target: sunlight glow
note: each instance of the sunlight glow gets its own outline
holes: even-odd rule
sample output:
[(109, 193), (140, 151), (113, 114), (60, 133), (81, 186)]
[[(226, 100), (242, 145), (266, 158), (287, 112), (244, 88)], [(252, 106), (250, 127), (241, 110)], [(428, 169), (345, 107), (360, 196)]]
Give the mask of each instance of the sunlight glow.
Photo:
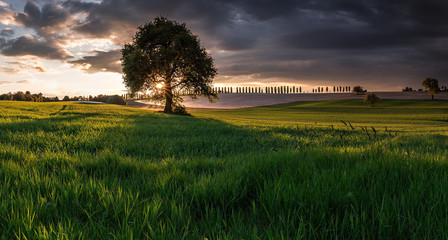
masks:
[(159, 89), (163, 88), (164, 84), (164, 82), (160, 82), (162, 83), (158, 83), (156, 86), (157, 89)]

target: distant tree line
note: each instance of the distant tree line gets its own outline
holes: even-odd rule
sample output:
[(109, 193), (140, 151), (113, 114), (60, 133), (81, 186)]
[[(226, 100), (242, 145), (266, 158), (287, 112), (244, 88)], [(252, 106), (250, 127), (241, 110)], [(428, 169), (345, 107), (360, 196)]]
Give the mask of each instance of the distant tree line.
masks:
[(41, 93), (35, 94), (31, 94), (29, 90), (24, 93), (21, 91), (17, 91), (19, 92), (12, 93), (10, 92), (5, 94), (1, 94), (0, 96), (0, 100), (18, 101), (22, 101), (41, 102), (48, 102), (59, 101), (58, 97), (46, 97)]
[[(58, 97), (45, 97), (42, 93), (34, 94), (30, 93), (30, 91), (26, 91), (24, 94), (22, 91), (17, 91), (19, 92), (2, 94), (0, 96), (0, 100), (17, 101), (45, 102), (52, 102), (61, 101)], [(92, 101), (102, 102), (112, 104), (127, 105), (126, 100), (122, 97), (118, 95), (99, 95), (97, 96), (88, 96), (90, 97), (76, 96), (72, 97), (66, 96), (63, 97), (62, 101)]]
[(127, 101), (121, 96), (117, 95), (99, 95), (94, 97), (90, 96), (89, 97), (89, 101), (103, 102), (105, 103), (121, 105), (127, 105)]
[[(295, 94), (303, 92), (301, 86), (282, 86), (260, 87), (240, 87), (214, 87), (210, 90), (215, 93), (255, 93), (276, 94)], [(351, 86), (333, 86), (333, 92), (336, 93), (351, 92)], [(327, 87), (317, 87), (312, 89), (312, 93), (327, 93), (331, 92), (331, 87), (325, 86)], [(181, 95), (186, 95), (195, 94), (192, 90), (183, 90), (178, 93)]]
[[(434, 100), (434, 95), (441, 92), (448, 92), (448, 90), (446, 86), (443, 86), (439, 87), (439, 82), (437, 79), (429, 77), (427, 77), (422, 81), (422, 85), (425, 89), (425, 92), (427, 92), (431, 95), (431, 99)], [(404, 92), (412, 92), (417, 90), (414, 90), (410, 87), (407, 86), (401, 90)], [(418, 89), (418, 92), (423, 92), (423, 89)]]
[[(404, 92), (411, 92), (416, 91), (411, 87), (406, 86), (406, 87), (401, 90)], [(418, 89), (421, 91), (422, 91), (422, 89)]]
[(352, 91), (354, 94), (361, 95), (367, 92), (368, 91), (362, 88), (364, 87), (358, 86), (354, 86)]

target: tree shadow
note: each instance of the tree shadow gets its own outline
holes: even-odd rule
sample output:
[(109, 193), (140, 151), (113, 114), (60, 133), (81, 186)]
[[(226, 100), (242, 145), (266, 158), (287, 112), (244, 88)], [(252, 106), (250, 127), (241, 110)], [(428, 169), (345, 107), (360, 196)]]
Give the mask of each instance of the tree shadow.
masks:
[(50, 114), (50, 116), (53, 116), (58, 114), (65, 110), (67, 107), (67, 105), (63, 105), (63, 107), (59, 110), (55, 112)]
[[(86, 236), (93, 236), (97, 225), (104, 229), (98, 235), (106, 238), (108, 232), (121, 232), (115, 226), (127, 226), (148, 221), (156, 228), (168, 223), (172, 231), (181, 235), (186, 231), (185, 226), (190, 224), (198, 231), (205, 232), (220, 229), (224, 233), (236, 225), (238, 217), (244, 220), (239, 223), (268, 229), (272, 222), (278, 221), (276, 207), (262, 209), (263, 199), (276, 184), (289, 187), (282, 190), (291, 192), (290, 201), (279, 193), (279, 211), (299, 211), (303, 216), (309, 215), (306, 209), (300, 207), (293, 188), (286, 180), (299, 185), (301, 181), (316, 184), (329, 184), (335, 187), (321, 200), (331, 205), (337, 219), (343, 219), (347, 203), (344, 192), (338, 190), (337, 180), (343, 179), (344, 171), (332, 172), (334, 168), (343, 166), (345, 170), (355, 168), (358, 160), (363, 160), (362, 156), (340, 151), (332, 151), (319, 155), (325, 143), (334, 143), (333, 147), (350, 146), (349, 138), (360, 137), (364, 146), (379, 140), (371, 139), (363, 132), (344, 129), (316, 128), (311, 126), (258, 128), (239, 126), (218, 120), (153, 113), (145, 111), (131, 111), (121, 115), (114, 113), (104, 116), (99, 112), (88, 113), (69, 112), (65, 109), (48, 118), (16, 123), (0, 124), (0, 138), (2, 142), (25, 149), (39, 156), (24, 169), (35, 175), (30, 178), (55, 180), (49, 187), (44, 180), (26, 181), (28, 176), (7, 175), (24, 189), (39, 189), (36, 200), (43, 196), (52, 204), (36, 205), (40, 213), (36, 217), (38, 223), (47, 226), (67, 219), (84, 227)], [(328, 183), (316, 183), (311, 180), (323, 178), (327, 171), (331, 174)], [(312, 146), (312, 151), (305, 151), (309, 143), (317, 139), (323, 139), (318, 145)], [(134, 229), (138, 237), (144, 238), (143, 227)], [(319, 198), (319, 192), (317, 188), (307, 192)], [(145, 220), (145, 211), (151, 211), (152, 220)], [(395, 137), (383, 132), (380, 140)], [(331, 192), (342, 195), (333, 202)], [(437, 140), (446, 141), (448, 136), (437, 136)], [(310, 224), (318, 225), (319, 221), (310, 219)], [(15, 136), (30, 136), (30, 141)], [(310, 154), (316, 154), (317, 158), (310, 161)], [(219, 224), (215, 229), (206, 224)], [(48, 139), (59, 144), (49, 145)], [(385, 184), (389, 180), (387, 176), (382, 179)], [(282, 179), (283, 174), (291, 178)], [(404, 178), (405, 184), (412, 184)], [(373, 164), (372, 174), (376, 174)], [(305, 190), (309, 185), (301, 185)], [(369, 179), (363, 180), (370, 184)]]

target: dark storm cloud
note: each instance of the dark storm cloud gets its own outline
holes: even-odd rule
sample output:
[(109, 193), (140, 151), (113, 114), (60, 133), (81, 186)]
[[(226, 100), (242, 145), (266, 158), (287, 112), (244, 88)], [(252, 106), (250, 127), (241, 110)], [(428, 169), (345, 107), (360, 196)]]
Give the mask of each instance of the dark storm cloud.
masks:
[[(239, 74), (254, 75), (259, 79), (288, 78), (292, 81), (326, 84), (333, 82), (345, 82), (349, 83), (366, 82), (374, 86), (380, 84), (391, 86), (410, 83), (419, 85), (423, 77), (431, 75), (444, 79), (448, 78), (448, 59), (445, 54), (448, 50), (448, 1), (404, 1), (400, 2), (380, 1), (318, 1), (295, 6), (294, 14), (268, 16), (274, 20), (264, 21), (267, 31), (270, 35), (257, 35), (265, 39), (257, 48), (257, 52), (244, 52), (224, 58), (217, 58), (221, 63), (220, 73), (238, 76)], [(278, 52), (288, 53), (283, 55)]]
[(25, 5), (23, 13), (18, 13), (15, 17), (16, 22), (21, 24), (26, 27), (33, 28), (38, 34), (43, 35), (47, 35), (52, 34), (64, 27), (65, 27), (65, 23), (69, 21), (71, 16), (69, 12), (61, 6), (55, 3), (48, 3), (43, 5), (42, 9), (37, 5), (29, 0)]
[(68, 52), (63, 49), (59, 47), (57, 43), (49, 40), (42, 40), (36, 37), (32, 36), (23, 36), (16, 39), (6, 41), (2, 44), (0, 44), (0, 52), (5, 56), (28, 56), (28, 55), (40, 57), (46, 59), (66, 59), (72, 57)]
[(0, 33), (0, 36), (6, 37), (10, 37), (14, 36), (15, 32), (13, 29), (9, 28), (7, 28), (3, 29)]
[[(137, 26), (159, 15), (164, 15), (182, 22), (186, 22), (188, 27), (201, 37), (202, 42), (210, 49), (231, 51), (230, 55), (214, 54), (221, 75), (236, 76), (254, 76), (266, 82), (279, 78), (318, 84), (336, 82), (354, 83), (360, 81), (388, 84), (422, 78), (430, 74), (438, 75), (442, 78), (448, 78), (446, 68), (441, 66), (448, 63), (446, 56), (448, 33), (448, 2), (444, 0), (398, 0), (393, 2), (386, 0), (366, 0), (360, 1), (344, 0), (296, 1), (292, 0), (278, 1), (271, 0), (257, 1), (244, 0), (238, 1), (209, 1), (201, 0), (185, 1), (111, 0), (96, 4), (70, 0), (63, 5), (73, 12), (84, 12), (87, 16), (85, 21), (79, 23), (75, 31), (97, 37), (116, 35), (123, 41), (129, 41)], [(415, 84), (421, 80), (412, 80)]]
[[(95, 35), (103, 36), (120, 27), (120, 23), (133, 26), (140, 25), (158, 15), (166, 15), (186, 22), (190, 25), (199, 26), (198, 31), (214, 35), (217, 38), (233, 35), (228, 39), (241, 39), (241, 41), (233, 41), (236, 49), (240, 49), (241, 42), (257, 42), (264, 29), (254, 34), (253, 24), (249, 24), (242, 29), (237, 29), (248, 22), (264, 25), (268, 28), (276, 22), (270, 20), (281, 18), (285, 19), (278, 28), (282, 30), (283, 34), (301, 38), (304, 46), (317, 39), (323, 43), (315, 45), (331, 46), (334, 37), (336, 48), (341, 45), (340, 35), (345, 36), (348, 41), (365, 40), (376, 37), (375, 45), (387, 44), (390, 40), (394, 43), (400, 40), (399, 34), (403, 32), (401, 39), (418, 36), (446, 34), (448, 2), (443, 0), (389, 1), (384, 0), (368, 1), (337, 0), (307, 1), (295, 1), (291, 0), (279, 1), (270, 0), (260, 1), (215, 1), (195, 0), (186, 2), (177, 0), (163, 1), (136, 0), (130, 1), (116, 0), (104, 1), (98, 4), (92, 3), (85, 3), (71, 0), (64, 3), (64, 6), (74, 12), (88, 12), (88, 18), (77, 28), (82, 32)], [(223, 45), (231, 45), (232, 41), (225, 43), (221, 41)], [(232, 32), (235, 28), (239, 31)]]
[(101, 3), (86, 3), (78, 1), (74, 1), (68, 0), (62, 5), (73, 14), (80, 14), (78, 13), (86, 14), (86, 18), (82, 21), (78, 21), (73, 30), (79, 33), (93, 37), (100, 38), (108, 38), (112, 35), (117, 35), (120, 39), (125, 37), (127, 42), (130, 38), (129, 35), (136, 31), (136, 27), (140, 24), (143, 24), (139, 20), (138, 14), (135, 13), (133, 7), (124, 1), (114, 2), (116, 1), (105, 1)]
[(81, 68), (87, 73), (92, 74), (100, 72), (112, 72), (121, 73), (121, 65), (119, 61), (121, 54), (120, 50), (113, 50), (108, 52), (100, 51), (94, 51), (94, 56), (86, 56), (78, 60), (68, 62), (74, 65)]
[(231, 0), (232, 4), (234, 7), (243, 11), (249, 15), (259, 20), (263, 21), (275, 18), (287, 16), (296, 14), (296, 10), (301, 7), (302, 8), (306, 7), (310, 4), (306, 1), (288, 0), (279, 1), (277, 0), (265, 0), (261, 1), (245, 0)]
[[(431, 41), (437, 38), (448, 36), (448, 28), (447, 24), (448, 18), (446, 14), (442, 15), (431, 11), (425, 12), (421, 6), (425, 4), (421, 1), (415, 1), (407, 3), (385, 2), (380, 0), (371, 2), (361, 1), (347, 3), (346, 1), (333, 1), (330, 3), (320, 2), (320, 5), (312, 6), (304, 12), (303, 10), (301, 16), (295, 19), (299, 27), (296, 31), (285, 31), (282, 42), (291, 47), (300, 48), (324, 48), (345, 49), (362, 48), (366, 49), (370, 48), (424, 44), (425, 41)], [(433, 4), (448, 11), (448, 5), (440, 1), (432, 1)], [(427, 20), (429, 19), (437, 19), (437, 23)], [(425, 5), (432, 5), (430, 1)], [(301, 21), (307, 24), (300, 24)], [(423, 16), (432, 16), (427, 18)], [(435, 2), (439, 2), (438, 6)]]
[[(221, 27), (225, 26), (229, 21), (231, 13), (228, 4), (224, 4), (218, 1), (199, 0), (187, 1), (176, 0), (166, 1), (156, 1), (136, 0), (130, 1), (116, 0), (104, 1), (100, 3), (87, 3), (73, 0), (69, 0), (61, 4), (73, 14), (85, 14), (86, 18), (78, 22), (72, 29), (78, 33), (97, 38), (110, 37), (117, 43), (121, 45), (125, 42), (130, 42), (138, 27), (158, 16), (163, 15), (178, 21), (187, 23), (188, 27), (194, 30), (196, 34), (206, 32), (216, 34), (223, 36), (232, 29), (227, 29), (222, 31)], [(242, 48), (239, 42), (235, 44), (235, 48)], [(201, 34), (201, 38), (206, 35)], [(232, 39), (237, 39), (234, 35)]]
[[(43, 4), (27, 3), (22, 13), (13, 14), (16, 22), (35, 30), (44, 39), (33, 43), (49, 46), (48, 42), (65, 41), (62, 35), (54, 36), (63, 30), (89, 37), (112, 39), (118, 46), (131, 41), (137, 27), (161, 15), (184, 23), (200, 38), (203, 45), (211, 51), (218, 67), (220, 76), (233, 76), (235, 80), (240, 76), (251, 76), (262, 82), (268, 83), (280, 78), (284, 81), (314, 84), (329, 84), (336, 82), (343, 84), (355, 84), (361, 81), (375, 85), (393, 86), (408, 83), (419, 84), (421, 79), (429, 75), (442, 79), (448, 79), (448, 71), (446, 67), (448, 63), (448, 1), (444, 0), (318, 0), (281, 0), (264, 0), (260, 1), (246, 0), (164, 0), (105, 0), (101, 2), (85, 2), (77, 0), (69, 0), (62, 2), (37, 2)], [(120, 57), (119, 52), (115, 50), (110, 52), (96, 51), (93, 56), (88, 56), (69, 62), (77, 66), (91, 66), (83, 69), (89, 73), (104, 71), (120, 72), (121, 68), (117, 62)], [(46, 55), (41, 51), (11, 46), (12, 42), (0, 39), (3, 53), (23, 51), (40, 55)], [(59, 48), (50, 50), (59, 58), (66, 58)], [(10, 20), (12, 15), (8, 9), (8, 19), (0, 17), (2, 21)], [(221, 78), (220, 81), (237, 81)], [(31, 40), (21, 38), (22, 42)]]

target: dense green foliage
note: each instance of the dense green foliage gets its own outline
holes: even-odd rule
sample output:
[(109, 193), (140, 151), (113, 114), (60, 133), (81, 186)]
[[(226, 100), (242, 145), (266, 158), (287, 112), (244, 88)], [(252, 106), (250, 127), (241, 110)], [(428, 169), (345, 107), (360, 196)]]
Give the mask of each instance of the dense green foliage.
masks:
[(121, 96), (117, 95), (111, 95), (109, 96), (104, 96), (99, 98), (99, 101), (104, 102), (109, 104), (126, 105), (127, 105), (127, 101)]
[(0, 239), (26, 238), (93, 239), (311, 239), (339, 238), (344, 239), (378, 238), (395, 239), (436, 239), (448, 236), (448, 116), (447, 101), (425, 101), (383, 100), (378, 108), (370, 108), (357, 99), (319, 102), (305, 102), (268, 107), (220, 111), (195, 111), (192, 117), (169, 115), (112, 105), (93, 105), (68, 102), (43, 103), (0, 101)]
[(15, 93), (11, 93), (1, 94), (0, 96), (0, 100), (5, 100), (12, 101), (10, 100), (19, 101), (25, 101), (40, 102), (44, 102), (57, 101), (57, 99), (49, 97), (45, 97), (41, 94), (43, 93), (36, 94), (32, 94), (28, 91), (27, 90), (24, 94), (22, 91), (19, 91)]
[(357, 86), (353, 87), (353, 88), (352, 92), (356, 94), (364, 94), (364, 92), (365, 92), (361, 86)]
[(434, 100), (434, 95), (440, 92), (440, 89), (438, 84), (438, 80), (433, 78), (427, 77), (422, 81), (422, 85), (431, 95), (432, 100)]
[(205, 96), (211, 99), (216, 98), (216, 94), (212, 90), (212, 81), (217, 72), (211, 57), (200, 44), (198, 37), (194, 35), (185, 25), (168, 19), (163, 17), (157, 17), (152, 21), (140, 26), (131, 43), (125, 44), (122, 50), (122, 62), (124, 83), (131, 93), (150, 90), (153, 100), (165, 101), (165, 107), (164, 112), (169, 113), (173, 112), (173, 107), (179, 97), (179, 92), (186, 91), (196, 94)]
[[(15, 93), (0, 94), (0, 100), (15, 101), (21, 101), (44, 102), (55, 102), (59, 101), (59, 97), (46, 97), (41, 94), (43, 93), (36, 94), (32, 94), (28, 91), (24, 92), (19, 91)], [(111, 104), (123, 105), (127, 105), (127, 101), (121, 96), (117, 95), (100, 95), (92, 97), (92, 96), (87, 97), (79, 96), (75, 96), (71, 99), (68, 95), (63, 97), (62, 101), (96, 101)]]
[(363, 101), (366, 103), (370, 103), (372, 107), (373, 107), (375, 103), (379, 102), (381, 100), (376, 94), (372, 93), (368, 93), (365, 97)]

